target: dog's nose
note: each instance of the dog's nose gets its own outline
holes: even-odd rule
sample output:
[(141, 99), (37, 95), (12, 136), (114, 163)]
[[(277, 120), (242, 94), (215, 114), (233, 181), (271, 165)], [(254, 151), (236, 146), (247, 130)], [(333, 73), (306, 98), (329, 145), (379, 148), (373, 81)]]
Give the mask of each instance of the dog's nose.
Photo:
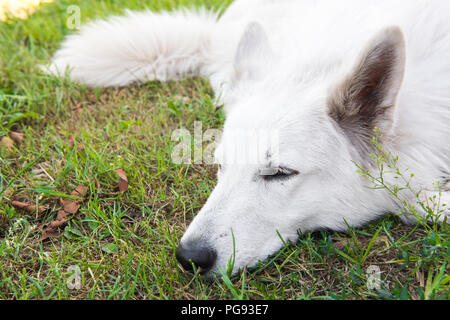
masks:
[(193, 272), (192, 262), (197, 268), (200, 268), (200, 273), (203, 274), (207, 273), (214, 265), (216, 260), (217, 254), (215, 250), (207, 247), (199, 247), (194, 246), (190, 248), (185, 247), (180, 244), (176, 251), (176, 258), (185, 270)]

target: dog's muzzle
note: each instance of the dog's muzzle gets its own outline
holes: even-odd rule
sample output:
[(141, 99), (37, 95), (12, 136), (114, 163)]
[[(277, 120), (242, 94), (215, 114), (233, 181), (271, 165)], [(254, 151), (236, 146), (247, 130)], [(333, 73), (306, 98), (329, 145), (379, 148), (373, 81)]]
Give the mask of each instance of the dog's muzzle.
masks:
[(216, 262), (217, 254), (215, 250), (210, 248), (204, 247), (195, 246), (190, 247), (186, 247), (180, 244), (176, 250), (176, 258), (183, 268), (188, 271), (193, 272), (193, 264), (197, 269), (198, 267), (201, 275), (205, 274), (212, 269)]

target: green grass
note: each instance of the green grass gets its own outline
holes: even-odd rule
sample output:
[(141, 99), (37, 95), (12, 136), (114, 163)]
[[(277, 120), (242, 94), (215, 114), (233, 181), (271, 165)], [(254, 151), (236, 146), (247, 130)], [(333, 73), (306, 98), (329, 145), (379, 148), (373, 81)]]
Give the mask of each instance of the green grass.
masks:
[[(257, 267), (230, 279), (225, 273), (222, 280), (209, 283), (182, 271), (174, 258), (174, 251), (185, 229), (207, 198), (215, 183), (215, 167), (173, 164), (170, 157), (173, 144), (171, 134), (174, 129), (185, 127), (193, 131), (194, 121), (202, 121), (204, 129), (221, 127), (224, 119), (222, 112), (216, 109), (208, 83), (199, 78), (167, 83), (153, 82), (127, 88), (91, 89), (67, 80), (48, 77), (39, 71), (38, 65), (46, 63), (68, 31), (65, 26), (67, 7), (75, 3), (81, 7), (82, 21), (121, 12), (124, 8), (141, 9), (144, 5), (142, 1), (83, 1), (60, 1), (46, 6), (26, 20), (0, 24), (0, 136), (6, 136), (12, 131), (24, 131), (24, 141), (10, 150), (0, 145), (0, 299), (449, 299), (449, 235), (447, 226), (403, 226), (396, 217), (387, 217), (360, 230), (350, 230), (348, 234), (321, 232), (301, 235), (297, 243), (287, 247)], [(41, 242), (40, 226), (53, 220), (61, 207), (59, 198), (81, 184), (90, 188), (79, 212), (61, 232), (61, 237)], [(207, 4), (216, 7), (223, 5), (223, 1), (156, 1), (146, 3), (153, 10), (170, 9), (178, 6)], [(49, 207), (42, 213), (14, 209), (11, 204), (12, 199)], [(379, 266), (382, 282), (378, 289), (367, 288), (368, 272), (370, 266)], [(117, 192), (118, 178), (113, 169), (124, 168), (131, 187), (123, 194)], [(71, 266), (78, 266), (82, 276), (80, 289), (69, 289), (67, 285), (72, 276)], [(75, 136), (75, 147), (70, 145), (68, 136)]]

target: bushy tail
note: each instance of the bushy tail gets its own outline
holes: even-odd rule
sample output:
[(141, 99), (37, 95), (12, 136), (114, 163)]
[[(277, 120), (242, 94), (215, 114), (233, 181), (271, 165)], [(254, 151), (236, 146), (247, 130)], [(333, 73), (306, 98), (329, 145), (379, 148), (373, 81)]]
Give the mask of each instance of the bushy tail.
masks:
[(52, 62), (47, 69), (51, 74), (62, 75), (70, 68), (70, 77), (90, 86), (122, 86), (136, 81), (177, 79), (186, 74), (197, 74), (205, 62), (211, 39), (211, 34), (217, 19), (217, 14), (202, 9), (195, 11), (182, 11), (155, 13), (150, 11), (140, 12), (127, 12), (125, 16), (113, 17), (106, 20), (94, 21), (84, 26), (75, 34), (68, 36), (54, 56)]

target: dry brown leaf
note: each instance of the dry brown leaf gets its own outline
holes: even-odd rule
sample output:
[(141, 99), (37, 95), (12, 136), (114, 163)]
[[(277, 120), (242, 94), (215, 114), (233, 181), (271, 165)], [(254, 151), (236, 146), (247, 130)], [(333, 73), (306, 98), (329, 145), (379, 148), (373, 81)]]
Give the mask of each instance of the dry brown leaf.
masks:
[(70, 212), (68, 212), (63, 209), (58, 212), (58, 213), (55, 221), (53, 222), (59, 223), (57, 222), (65, 223), (63, 222), (68, 220), (67, 219), (74, 215)]
[(0, 142), (0, 145), (2, 145), (7, 149), (10, 151), (13, 149), (14, 145), (14, 141), (10, 138), (6, 136), (2, 138)]
[[(62, 206), (63, 204), (63, 209), (66, 213), (71, 214), (73, 215), (77, 213), (80, 207), (80, 203), (81, 203), (83, 199), (60, 199)], [(83, 198), (86, 194), (88, 189), (87, 187), (83, 185), (79, 185), (71, 192), (71, 196), (76, 197)]]
[(68, 138), (68, 143), (69, 147), (73, 148), (75, 144), (75, 137), (71, 135), (69, 135)]
[(42, 229), (42, 241), (54, 237), (58, 237), (59, 233), (58, 229), (64, 227), (69, 219), (78, 213), (81, 206), (80, 204), (83, 200), (82, 198), (87, 194), (88, 188), (83, 185), (79, 185), (71, 192), (71, 196), (75, 197), (79, 197), (81, 199), (59, 199), (64, 207), (58, 213), (56, 219), (50, 223), (43, 226)]
[(48, 230), (43, 230), (43, 234), (41, 240), (42, 241), (43, 241), (49, 238), (55, 238), (59, 237), (59, 231), (56, 229), (50, 229)]
[(58, 229), (63, 226), (64, 226), (67, 221), (66, 219), (59, 219), (61, 220), (56, 220), (51, 222), (47, 224), (42, 227), (42, 234), (41, 241), (43, 241), (49, 238), (52, 238), (59, 237), (59, 233)]
[(70, 199), (65, 199), (67, 200), (63, 200), (63, 210), (67, 213), (72, 215), (77, 213), (80, 207), (80, 205), (77, 201)]
[(16, 132), (12, 131), (9, 134), (9, 136), (14, 142), (18, 144), (22, 143), (24, 137), (24, 133), (20, 132)]
[(75, 107), (72, 108), (72, 111), (81, 112), (82, 110), (82, 103), (78, 103)]
[(31, 204), (19, 201), (12, 201), (11, 203), (14, 208), (18, 209), (22, 209), (30, 213), (32, 213), (36, 211), (36, 210), (40, 213), (42, 213), (47, 210), (50, 209), (46, 206), (38, 206), (35, 204)]
[[(73, 148), (75, 144), (75, 137), (71, 135), (69, 135), (68, 138), (68, 143), (69, 147)], [(84, 149), (84, 146), (82, 144), (78, 144), (77, 147), (77, 151), (80, 151)]]
[(88, 190), (88, 187), (83, 185), (79, 185), (72, 191), (71, 195), (75, 197), (79, 197), (81, 198), (85, 196)]
[(60, 210), (57, 215), (56, 219), (53, 221), (45, 225), (44, 224), (44, 229), (52, 229), (60, 227), (64, 225), (67, 221), (67, 219), (66, 218), (70, 215), (63, 210)]
[(49, 223), (44, 225), (42, 228), (42, 234), (41, 241), (42, 241), (46, 239), (59, 236), (59, 232), (58, 229), (64, 227), (68, 221), (67, 218), (70, 214), (64, 211), (65, 210), (60, 210), (55, 220)]
[(129, 184), (128, 183), (128, 179), (124, 170), (120, 168), (113, 171), (120, 177), (118, 184), (120, 193), (121, 192), (126, 192), (128, 189)]

